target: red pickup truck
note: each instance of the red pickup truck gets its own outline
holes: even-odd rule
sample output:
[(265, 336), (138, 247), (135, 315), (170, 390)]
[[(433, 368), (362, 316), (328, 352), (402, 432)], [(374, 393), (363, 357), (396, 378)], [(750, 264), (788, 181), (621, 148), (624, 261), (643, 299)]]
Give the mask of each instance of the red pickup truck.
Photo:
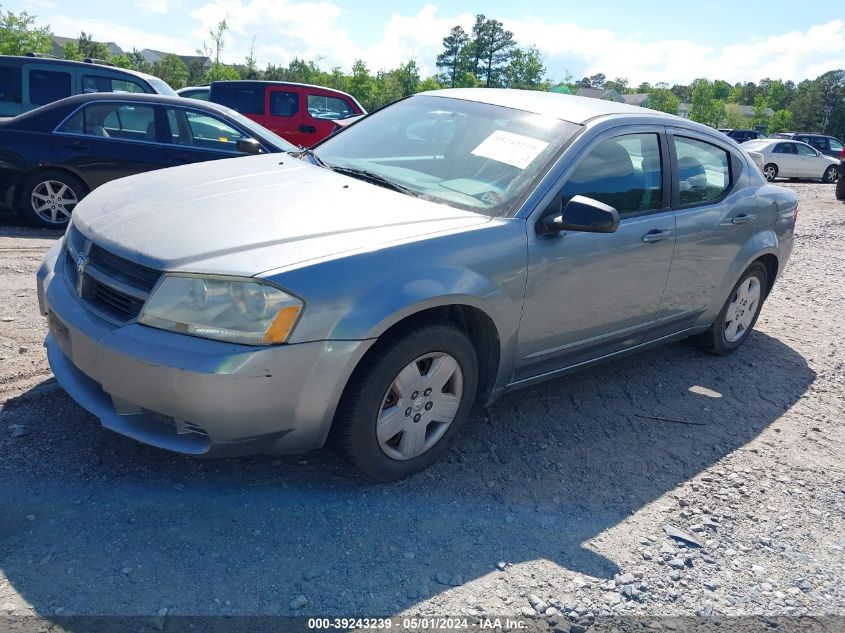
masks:
[(349, 94), (333, 89), (312, 85), (284, 82), (239, 80), (211, 82), (209, 100), (232, 108), (298, 146), (309, 147), (330, 135), (336, 128), (333, 122), (366, 113), (361, 105)]

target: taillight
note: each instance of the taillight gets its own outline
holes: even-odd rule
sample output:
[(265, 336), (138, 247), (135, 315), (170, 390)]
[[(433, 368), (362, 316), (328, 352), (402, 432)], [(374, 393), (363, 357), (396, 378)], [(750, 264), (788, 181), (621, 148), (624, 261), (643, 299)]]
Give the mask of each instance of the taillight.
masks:
[(840, 158), (843, 160), (845, 160), (845, 147), (843, 147), (843, 149), (841, 153)]

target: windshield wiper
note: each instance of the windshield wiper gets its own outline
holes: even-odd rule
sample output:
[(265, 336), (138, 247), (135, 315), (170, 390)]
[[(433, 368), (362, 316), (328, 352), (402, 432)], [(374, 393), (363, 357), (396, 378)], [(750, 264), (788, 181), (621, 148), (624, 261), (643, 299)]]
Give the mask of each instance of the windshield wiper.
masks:
[(313, 163), (319, 166), (323, 167), (327, 167), (326, 163), (310, 149), (302, 149), (304, 150), (294, 151), (288, 152), (288, 154), (295, 157), (300, 159), (304, 157), (311, 159)]
[(420, 193), (396, 182), (378, 173), (362, 169), (332, 165), (327, 167), (335, 172), (362, 180), (381, 186), (415, 197), (419, 197)]

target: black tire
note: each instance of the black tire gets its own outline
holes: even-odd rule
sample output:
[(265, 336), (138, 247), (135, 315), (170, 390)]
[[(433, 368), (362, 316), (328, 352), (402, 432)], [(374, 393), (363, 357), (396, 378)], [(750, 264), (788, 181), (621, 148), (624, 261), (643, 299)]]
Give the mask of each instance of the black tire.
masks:
[(830, 165), (825, 171), (822, 177), (822, 182), (827, 183), (833, 183), (837, 182), (839, 176), (838, 169), (836, 165)]
[[(66, 211), (70, 215), (78, 202), (82, 200), (89, 191), (85, 184), (79, 179), (69, 173), (58, 170), (46, 170), (36, 173), (28, 178), (21, 189), (18, 199), (19, 208), (23, 216), (32, 224), (51, 229), (64, 229), (69, 221), (69, 215), (64, 215)], [(63, 191), (61, 198), (56, 200), (56, 205), (40, 212), (35, 207), (35, 196), (39, 191), (41, 196), (49, 196), (50, 192), (57, 192)], [(56, 220), (52, 220), (54, 211)], [(62, 191), (61, 186), (68, 187)], [(42, 198), (46, 203), (48, 199)]]
[[(736, 284), (727, 298), (717, 318), (708, 330), (692, 338), (699, 347), (713, 354), (722, 356), (730, 354), (741, 346), (751, 333), (759, 315), (767, 295), (768, 285), (768, 271), (761, 262), (755, 262), (747, 269)], [(739, 290), (750, 277), (755, 277), (760, 285), (760, 296), (756, 306), (756, 311), (749, 325), (744, 330), (739, 338), (731, 342), (725, 336), (727, 312)]]
[(845, 176), (840, 175), (839, 179), (837, 180), (835, 193), (836, 199), (841, 201), (845, 201)]
[(771, 182), (778, 176), (779, 170), (777, 166), (773, 163), (769, 163), (764, 166), (763, 173), (767, 181)]
[[(443, 322), (425, 325), (406, 331), (382, 341), (359, 364), (345, 390), (336, 414), (332, 431), (332, 443), (344, 459), (367, 476), (378, 481), (393, 481), (405, 478), (430, 466), (447, 450), (453, 439), (467, 420), (475, 398), (478, 378), (478, 363), (475, 349), (463, 331), (451, 324)], [(456, 360), (462, 374), (463, 384), (462, 393), (456, 414), (438, 441), (418, 456), (406, 459), (396, 459), (385, 453), (377, 438), (376, 421), (396, 378), (402, 370), (417, 359), (429, 353), (446, 353)]]

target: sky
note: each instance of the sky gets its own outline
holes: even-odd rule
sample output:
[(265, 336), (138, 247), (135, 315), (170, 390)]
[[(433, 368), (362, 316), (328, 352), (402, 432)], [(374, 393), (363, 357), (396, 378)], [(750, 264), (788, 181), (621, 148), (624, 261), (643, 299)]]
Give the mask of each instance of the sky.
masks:
[(687, 0), (549, 2), (500, 0), (446, 2), (339, 0), (0, 0), (3, 10), (26, 10), (37, 16), (39, 25), (49, 25), (55, 35), (77, 36), (82, 29), (99, 41), (113, 41), (126, 50), (149, 48), (190, 55), (209, 42), (208, 30), (225, 17), (229, 26), (221, 61), (242, 64), (252, 45), (260, 68), (269, 62), (285, 65), (295, 56), (315, 61), (326, 71), (337, 65), (347, 72), (356, 58), (364, 59), (371, 71), (393, 68), (414, 59), (426, 75), (436, 73), (435, 58), (442, 49), (442, 39), (455, 24), (469, 30), (477, 12), (502, 21), (521, 46), (535, 45), (542, 53), (549, 79), (556, 82), (571, 73), (576, 79), (602, 71), (609, 79), (625, 76), (633, 87), (642, 82), (688, 83), (699, 76), (736, 82), (768, 78), (800, 81), (845, 66), (845, 13), (840, 2), (761, 0), (691, 2)]

